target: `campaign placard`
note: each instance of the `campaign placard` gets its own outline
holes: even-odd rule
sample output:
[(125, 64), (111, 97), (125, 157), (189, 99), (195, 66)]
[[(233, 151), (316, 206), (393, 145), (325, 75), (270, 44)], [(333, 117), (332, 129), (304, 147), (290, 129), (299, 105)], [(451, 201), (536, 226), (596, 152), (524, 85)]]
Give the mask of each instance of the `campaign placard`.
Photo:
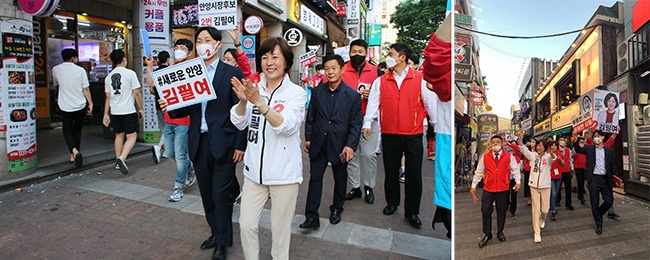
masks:
[(580, 107), (580, 112), (581, 114), (591, 113), (593, 121), (588, 127), (608, 133), (618, 133), (620, 108), (619, 99), (619, 92), (608, 91), (606, 90), (594, 89), (582, 95), (578, 100)]
[(310, 50), (310, 51), (304, 54), (300, 55), (301, 65), (304, 67), (309, 66), (315, 63), (317, 63), (318, 59), (317, 60), (316, 51), (318, 50)]
[(153, 72), (152, 77), (160, 97), (168, 102), (167, 111), (171, 111), (180, 108), (207, 101), (212, 100), (217, 98), (213, 88), (207, 77), (207, 69), (202, 58), (197, 58), (160, 70)]
[(220, 30), (230, 30), (235, 29), (238, 24), (237, 1), (233, 0), (199, 0), (198, 3), (199, 11), (198, 9), (199, 26), (205, 27), (208, 26), (213, 26)]

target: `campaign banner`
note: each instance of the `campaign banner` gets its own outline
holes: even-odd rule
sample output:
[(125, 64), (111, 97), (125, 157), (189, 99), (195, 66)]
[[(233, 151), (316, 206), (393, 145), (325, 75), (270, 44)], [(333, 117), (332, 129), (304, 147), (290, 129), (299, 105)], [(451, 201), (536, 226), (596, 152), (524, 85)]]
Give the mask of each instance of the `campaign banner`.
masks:
[(349, 46), (342, 46), (344, 47), (339, 47), (334, 49), (334, 53), (341, 56), (345, 62), (348, 62), (350, 59), (349, 50)]
[(2, 54), (2, 65), (0, 71), (0, 130), (5, 132), (7, 150), (8, 172), (18, 172), (37, 166), (36, 122), (35, 76), (32, 43), (32, 22), (18, 19), (1, 20)]
[(301, 65), (304, 67), (310, 66), (318, 61), (316, 53), (316, 51), (318, 50), (314, 49), (306, 53), (299, 56), (299, 57), (301, 61)]
[(153, 72), (152, 77), (160, 97), (168, 103), (167, 110), (169, 111), (199, 103), (206, 101), (212, 100), (217, 98), (213, 88), (208, 80), (206, 67), (202, 58), (197, 58), (160, 70)]
[(593, 121), (591, 112), (590, 111), (588, 112), (580, 115), (572, 119), (572, 133), (575, 134), (579, 134), (586, 130), (591, 128), (593, 124)]
[(198, 0), (199, 10), (198, 9), (199, 24), (200, 27), (212, 26), (220, 30), (230, 30), (235, 29), (238, 24), (237, 1), (233, 0)]
[(530, 118), (523, 120), (521, 123), (521, 130), (525, 131), (531, 128), (532, 128), (532, 118)]
[(590, 128), (595, 128), (595, 130), (600, 130), (606, 133), (618, 133), (619, 119), (620, 112), (619, 109), (619, 92), (610, 91), (597, 89), (593, 89), (580, 97), (578, 101), (580, 106), (580, 114), (591, 113), (593, 122)]
[(140, 5), (141, 16), (140, 23), (140, 28), (144, 28), (149, 34), (149, 40), (151, 44), (169, 44), (170, 26), (170, 7), (169, 0), (141, 0)]

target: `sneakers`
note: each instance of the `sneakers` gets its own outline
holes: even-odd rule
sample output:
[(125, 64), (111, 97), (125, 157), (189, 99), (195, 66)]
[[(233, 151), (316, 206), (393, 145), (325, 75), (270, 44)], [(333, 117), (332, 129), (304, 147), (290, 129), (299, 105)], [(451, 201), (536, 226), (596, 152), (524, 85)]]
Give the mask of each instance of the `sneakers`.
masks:
[(552, 221), (556, 221), (557, 219), (557, 212), (555, 211), (554, 210), (551, 214), (551, 219)]
[(153, 145), (152, 148), (152, 156), (155, 164), (159, 164), (160, 162), (161, 154), (161, 150), (160, 146), (156, 145)]
[(608, 213), (607, 218), (615, 220), (619, 218), (620, 218), (621, 215), (617, 213), (613, 213), (615, 214), (609, 214)]
[(183, 188), (174, 188), (168, 199), (171, 202), (176, 202), (180, 201), (183, 197), (184, 195), (182, 189)]
[(399, 178), (399, 182), (401, 183), (405, 183), (405, 174), (403, 173), (401, 174), (400, 174)]
[(193, 168), (190, 168), (188, 171), (187, 176), (185, 181), (185, 185), (188, 187), (192, 186), (196, 181), (196, 174)]
[(129, 170), (127, 165), (123, 158), (122, 157), (118, 157), (116, 160), (116, 168), (119, 168), (120, 172), (124, 175), (128, 174)]
[(114, 169), (116, 170), (120, 170), (120, 167), (118, 163), (116, 163)]

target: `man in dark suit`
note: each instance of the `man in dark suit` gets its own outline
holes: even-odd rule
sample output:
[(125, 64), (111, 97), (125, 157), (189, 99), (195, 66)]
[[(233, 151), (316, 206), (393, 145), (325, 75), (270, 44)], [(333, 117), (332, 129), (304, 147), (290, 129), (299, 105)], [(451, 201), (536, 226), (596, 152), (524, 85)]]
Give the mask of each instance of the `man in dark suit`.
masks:
[[(585, 178), (588, 183), (590, 202), (592, 210), (592, 214), (596, 225), (596, 233), (601, 236), (602, 232), (603, 216), (613, 204), (613, 175), (615, 175), (617, 169), (615, 164), (613, 151), (604, 145), (603, 141), (605, 137), (603, 132), (599, 130), (594, 133), (593, 141), (594, 145), (582, 145), (577, 142), (573, 145), (576, 153), (586, 155), (586, 159)], [(603, 203), (599, 205), (599, 193), (603, 199)]]
[(238, 186), (235, 174), (236, 164), (242, 160), (246, 146), (246, 130), (240, 131), (230, 122), (230, 109), (240, 101), (232, 89), (231, 78), (235, 77), (241, 80), (244, 74), (238, 69), (219, 60), (218, 51), (221, 46), (221, 33), (214, 27), (200, 27), (196, 34), (197, 54), (204, 59), (207, 69), (207, 75), (216, 94), (217, 99), (170, 111), (170, 117), (174, 118), (190, 116), (190, 127), (188, 133), (188, 144), (190, 159), (194, 164), (198, 184), (207, 221), (211, 229), (211, 236), (201, 244), (201, 249), (215, 248), (212, 259), (226, 259), (226, 247), (231, 247), (233, 243), (232, 224), (232, 217), (234, 198), (232, 187)]
[(341, 219), (340, 215), (343, 210), (347, 183), (347, 169), (348, 163), (354, 156), (354, 150), (358, 145), (362, 124), (360, 95), (341, 80), (344, 62), (340, 55), (328, 55), (323, 60), (323, 64), (328, 81), (313, 90), (305, 128), (305, 139), (304, 150), (309, 153), (310, 161), (310, 176), (308, 196), (305, 210), (306, 220), (299, 228), (318, 229), (320, 225), (318, 211), (321, 201), (323, 176), (329, 161), (332, 165), (333, 176), (335, 182), (333, 203), (330, 207), (330, 222), (337, 225)]

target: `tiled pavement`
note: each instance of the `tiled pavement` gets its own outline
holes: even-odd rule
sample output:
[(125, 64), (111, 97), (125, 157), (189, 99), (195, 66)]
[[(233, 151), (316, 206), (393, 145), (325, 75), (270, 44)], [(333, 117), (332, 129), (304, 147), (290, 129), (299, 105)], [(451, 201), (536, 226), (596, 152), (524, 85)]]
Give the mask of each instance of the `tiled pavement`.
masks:
[[(23, 188), (21, 193), (13, 191), (0, 194), (0, 259), (209, 259), (211, 251), (201, 251), (197, 246), (210, 234), (204, 219), (197, 186), (186, 189), (186, 195), (181, 202), (171, 203), (166, 200), (174, 179), (174, 163), (169, 160), (154, 166), (148, 154), (129, 159), (131, 174), (123, 176), (109, 165), (91, 169), (69, 176)], [(360, 199), (346, 202), (343, 220), (339, 225), (329, 225), (327, 205), (331, 204), (332, 179), (325, 177), (323, 200), (320, 212), (322, 226), (317, 232), (305, 233), (297, 227), (302, 222), (308, 179), (308, 161), (303, 157), (305, 169), (292, 230), (291, 259), (447, 259), (451, 257), (451, 241), (445, 238), (446, 230), (438, 224), (435, 231), (431, 229), (433, 185), (432, 162), (426, 160), (423, 172), (425, 182), (421, 207), (422, 229), (411, 228), (404, 219), (402, 206), (394, 216), (385, 216), (380, 213), (384, 205), (382, 170), (378, 174), (375, 205), (368, 205)], [(261, 259), (270, 259), (271, 234), (268, 212), (266, 210), (260, 223)], [(229, 252), (230, 259), (243, 259), (238, 224), (234, 224), (234, 245)], [(232, 219), (238, 220), (238, 206)], [(383, 168), (380, 156), (379, 169)]]
[[(618, 220), (612, 220), (605, 217), (603, 227), (603, 234), (599, 236), (595, 233), (595, 225), (592, 217), (588, 199), (585, 205), (580, 205), (576, 194), (572, 193), (575, 210), (571, 211), (565, 209), (563, 199), (561, 207), (558, 207), (558, 221), (547, 220), (545, 229), (542, 230), (542, 242), (538, 244), (533, 243), (533, 234), (531, 220), (531, 207), (526, 205), (526, 201), (522, 192), (518, 192), (518, 208), (517, 217), (513, 219), (508, 211), (504, 232), (507, 239), (504, 243), (496, 239), (496, 212), (493, 213), (493, 233), (495, 237), (483, 248), (479, 248), (478, 244), (483, 236), (482, 231), (480, 201), (475, 204), (468, 192), (455, 193), (455, 259), (475, 259), (479, 258), (496, 259), (650, 259), (650, 209), (647, 202), (623, 195), (615, 194), (614, 199), (616, 213), (622, 214)], [(482, 190), (478, 189), (476, 194), (480, 199)]]

